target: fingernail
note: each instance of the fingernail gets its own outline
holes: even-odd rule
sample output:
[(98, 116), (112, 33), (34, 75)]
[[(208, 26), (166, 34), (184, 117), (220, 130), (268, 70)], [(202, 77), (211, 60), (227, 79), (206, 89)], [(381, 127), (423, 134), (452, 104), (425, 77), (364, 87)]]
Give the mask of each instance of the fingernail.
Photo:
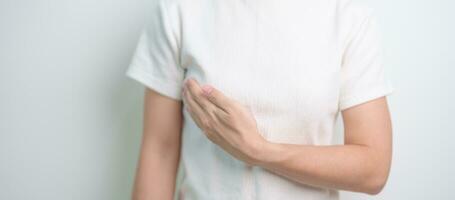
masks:
[(209, 95), (213, 90), (213, 88), (212, 87), (208, 85), (204, 85), (202, 88), (202, 89), (206, 95)]

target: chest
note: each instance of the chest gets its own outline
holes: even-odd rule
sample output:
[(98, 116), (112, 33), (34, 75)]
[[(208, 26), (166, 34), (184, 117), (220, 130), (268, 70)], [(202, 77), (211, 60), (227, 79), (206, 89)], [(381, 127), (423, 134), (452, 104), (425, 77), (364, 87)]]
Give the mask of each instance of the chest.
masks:
[(193, 76), (201, 82), (210, 84), (224, 92), (225, 94), (251, 108), (257, 116), (279, 115), (284, 114), (298, 118), (310, 120), (316, 120), (335, 113), (337, 109), (339, 85), (339, 69), (340, 61), (336, 45), (331, 38), (330, 20), (324, 16), (324, 12), (299, 11), (294, 8), (281, 8), (287, 12), (280, 12), (280, 7), (273, 10), (269, 7), (262, 7), (258, 5), (225, 5), (217, 8), (214, 12), (205, 12), (205, 16), (186, 21), (183, 39), (182, 60), (187, 70), (187, 76)]

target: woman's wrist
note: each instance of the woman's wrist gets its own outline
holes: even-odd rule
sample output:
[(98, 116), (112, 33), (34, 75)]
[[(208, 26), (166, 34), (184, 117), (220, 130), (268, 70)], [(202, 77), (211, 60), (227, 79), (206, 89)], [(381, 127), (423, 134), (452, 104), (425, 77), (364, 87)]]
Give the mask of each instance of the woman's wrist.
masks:
[(254, 156), (255, 164), (256, 166), (260, 166), (262, 167), (272, 163), (278, 162), (280, 159), (280, 155), (282, 151), (282, 147), (279, 143), (275, 143), (268, 141), (264, 139), (263, 141), (259, 142), (256, 148)]

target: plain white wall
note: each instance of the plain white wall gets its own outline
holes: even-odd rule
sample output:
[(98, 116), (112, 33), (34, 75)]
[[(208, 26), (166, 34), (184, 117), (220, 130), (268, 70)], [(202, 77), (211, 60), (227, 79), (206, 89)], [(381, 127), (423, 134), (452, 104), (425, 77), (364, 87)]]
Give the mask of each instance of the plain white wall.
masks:
[[(147, 0), (0, 0), (0, 199), (15, 200), (31, 199), (48, 200), (73, 199), (82, 200), (120, 200), (129, 198), (139, 148), (142, 123), (142, 86), (123, 75), (134, 50), (141, 26), (146, 18), (149, 4)], [(405, 199), (422, 200), (431, 199), (446, 200), (455, 199), (450, 183), (455, 183), (454, 163), (455, 139), (453, 122), (455, 81), (451, 78), (455, 72), (454, 48), (455, 44), (454, 3), (448, 0), (401, 0), (365, 0), (377, 11), (385, 39), (387, 72), (397, 88), (396, 93), (389, 97), (394, 127), (394, 157), (390, 179), (382, 193), (374, 197), (361, 194), (342, 192), (342, 199), (380, 199), (401, 200)]]

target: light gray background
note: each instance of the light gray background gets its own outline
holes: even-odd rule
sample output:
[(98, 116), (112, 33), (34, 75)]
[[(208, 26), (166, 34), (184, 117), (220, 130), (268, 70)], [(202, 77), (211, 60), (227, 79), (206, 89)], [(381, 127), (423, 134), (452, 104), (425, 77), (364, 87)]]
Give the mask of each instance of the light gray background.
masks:
[[(129, 199), (138, 154), (142, 123), (142, 86), (124, 76), (124, 72), (134, 50), (141, 26), (146, 18), (149, 4), (146, 0), (0, 0), (0, 199), (11, 200), (35, 199), (42, 200), (114, 200)], [(342, 192), (343, 199), (357, 199), (424, 200), (429, 199), (446, 200), (455, 199), (453, 191), (454, 175), (455, 130), (453, 124), (455, 82), (452, 78), (455, 71), (454, 49), (455, 41), (454, 13), (455, 2), (447, 0), (375, 0), (367, 0), (369, 4), (376, 9), (385, 37), (386, 59), (386, 70), (398, 90), (389, 99), (394, 126), (394, 149), (393, 166), (387, 186), (379, 196)]]

